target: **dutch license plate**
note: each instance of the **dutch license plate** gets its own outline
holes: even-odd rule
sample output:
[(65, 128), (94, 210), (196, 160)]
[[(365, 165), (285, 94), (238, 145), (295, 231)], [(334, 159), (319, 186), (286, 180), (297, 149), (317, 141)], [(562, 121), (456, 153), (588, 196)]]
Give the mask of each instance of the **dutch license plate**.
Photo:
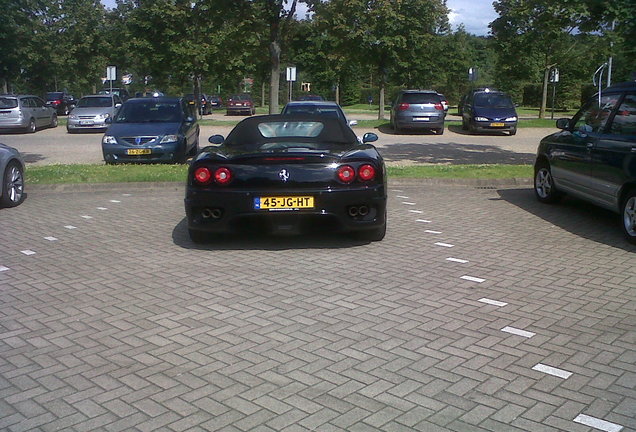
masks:
[(504, 123), (496, 122), (492, 123), (490, 123), (490, 127), (504, 127), (505, 125)]
[(151, 154), (152, 152), (152, 150), (151, 149), (147, 149), (143, 148), (145, 149), (127, 149), (126, 155), (140, 155)]
[(254, 197), (254, 209), (286, 210), (314, 208), (314, 196), (281, 196), (277, 197)]
[(413, 120), (416, 121), (429, 121), (429, 117), (414, 117)]
[(84, 121), (80, 121), (80, 125), (93, 125), (94, 123), (94, 121), (88, 120)]

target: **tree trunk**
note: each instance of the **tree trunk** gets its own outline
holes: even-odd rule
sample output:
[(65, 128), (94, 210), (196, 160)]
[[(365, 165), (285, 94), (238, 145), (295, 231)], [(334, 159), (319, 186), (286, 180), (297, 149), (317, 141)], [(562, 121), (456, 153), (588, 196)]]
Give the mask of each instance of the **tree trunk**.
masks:
[(340, 90), (339, 81), (338, 81), (335, 86), (335, 100), (338, 105), (340, 105)]
[(547, 103), (548, 84), (550, 67), (546, 65), (544, 72), (543, 88), (542, 95), (541, 105), (540, 107), (539, 116), (540, 120), (545, 118), (545, 114)]
[(280, 75), (280, 59), (281, 49), (279, 43), (273, 40), (270, 44), (270, 58), (271, 62), (270, 79), (269, 113), (270, 114), (277, 114), (279, 110), (279, 97)]
[(263, 107), (265, 106), (265, 102), (266, 86), (264, 79), (262, 82), (261, 91), (261, 107)]
[(7, 79), (3, 79), (3, 92), (4, 94), (8, 94), (9, 93), (8, 88), (8, 81)]
[(384, 120), (385, 92), (385, 80), (381, 79), (379, 83), (379, 103), (378, 120)]

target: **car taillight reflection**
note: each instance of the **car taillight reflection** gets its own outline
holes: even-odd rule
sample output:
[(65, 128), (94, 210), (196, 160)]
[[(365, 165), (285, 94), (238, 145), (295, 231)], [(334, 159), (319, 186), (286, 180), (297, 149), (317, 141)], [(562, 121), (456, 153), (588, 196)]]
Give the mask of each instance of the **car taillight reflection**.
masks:
[(438, 104), (434, 104), (436, 105), (434, 106), (436, 110), (444, 110), (444, 108), (442, 104), (440, 103), (436, 103)]
[(372, 165), (366, 164), (360, 167), (358, 171), (358, 175), (361, 180), (365, 181), (369, 181), (374, 179), (375, 177), (375, 169)]
[(212, 179), (212, 175), (209, 169), (205, 167), (200, 167), (195, 170), (194, 175), (194, 179), (199, 183), (204, 185), (210, 183)]
[(232, 179), (232, 175), (230, 170), (224, 167), (221, 167), (216, 170), (214, 174), (214, 179), (218, 184), (223, 185), (228, 184)]
[(344, 166), (340, 166), (337, 170), (337, 175), (340, 180), (345, 183), (349, 183), (353, 181), (355, 178), (355, 171), (351, 166), (347, 165), (342, 165)]
[(400, 103), (398, 107), (398, 110), (403, 111), (408, 109), (410, 105), (407, 103)]

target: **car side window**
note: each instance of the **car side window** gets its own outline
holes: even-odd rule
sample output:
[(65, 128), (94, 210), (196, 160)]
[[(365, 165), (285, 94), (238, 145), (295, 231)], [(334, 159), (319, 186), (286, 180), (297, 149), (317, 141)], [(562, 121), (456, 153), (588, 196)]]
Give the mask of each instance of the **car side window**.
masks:
[(585, 129), (586, 132), (599, 132), (603, 130), (612, 111), (615, 107), (620, 97), (618, 94), (609, 94), (601, 97), (599, 105), (599, 99), (596, 97), (591, 100), (579, 113), (577, 117), (575, 117), (574, 129), (575, 131)]
[(34, 104), (33, 98), (30, 97), (28, 98), (23, 99), (23, 107), (28, 108), (34, 108), (35, 106), (35, 102)]
[(610, 133), (618, 135), (636, 135), (636, 94), (627, 94), (617, 111), (610, 127)]
[(41, 99), (37, 98), (32, 98), (32, 102), (34, 107), (42, 107), (46, 105), (44, 103)]

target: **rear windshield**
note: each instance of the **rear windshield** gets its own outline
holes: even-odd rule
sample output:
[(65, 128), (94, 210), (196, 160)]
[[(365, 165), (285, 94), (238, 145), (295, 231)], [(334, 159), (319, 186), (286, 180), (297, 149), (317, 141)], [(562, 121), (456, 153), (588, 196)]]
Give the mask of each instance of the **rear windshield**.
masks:
[(439, 95), (430, 93), (405, 93), (402, 97), (402, 102), (412, 104), (436, 104), (441, 102)]
[(510, 108), (514, 107), (510, 97), (507, 95), (499, 93), (480, 93), (475, 95), (474, 101), (474, 105), (478, 107)]
[(340, 119), (345, 119), (337, 107), (331, 106), (319, 106), (313, 105), (307, 104), (309, 105), (287, 105), (283, 110), (282, 114), (293, 115), (316, 115)]
[(18, 105), (18, 101), (16, 98), (12, 98), (0, 97), (0, 109), (5, 108), (3, 109), (12, 108), (16, 108)]
[(121, 108), (115, 120), (118, 123), (143, 123), (166, 122), (180, 122), (182, 119), (182, 112), (178, 101), (172, 102), (162, 101), (158, 101), (154, 99), (148, 99), (141, 102), (129, 103), (124, 103)]
[(84, 98), (80, 99), (77, 105), (78, 108), (101, 107), (112, 107), (112, 99), (109, 97), (91, 97), (89, 98)]
[(47, 100), (53, 100), (60, 99), (63, 97), (63, 93), (61, 92), (50, 92), (52, 93), (47, 93), (46, 96)]

